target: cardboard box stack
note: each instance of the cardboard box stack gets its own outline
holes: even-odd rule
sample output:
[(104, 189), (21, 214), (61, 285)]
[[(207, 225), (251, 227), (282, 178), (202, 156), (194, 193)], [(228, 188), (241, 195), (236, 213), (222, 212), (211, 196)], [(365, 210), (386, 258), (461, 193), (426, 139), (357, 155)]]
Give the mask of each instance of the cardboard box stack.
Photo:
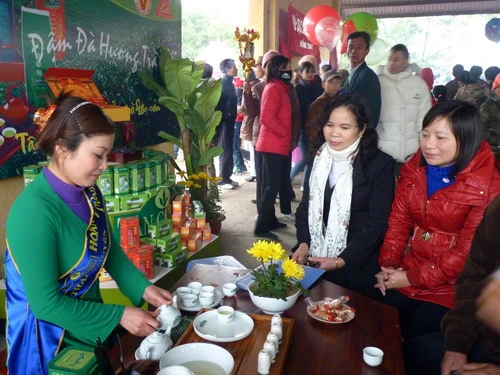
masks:
[(154, 248), (151, 244), (142, 242), (140, 240), (140, 231), (139, 218), (133, 216), (121, 218), (119, 223), (120, 231), (120, 246), (134, 264), (148, 279), (152, 279), (154, 276), (154, 258), (153, 256)]

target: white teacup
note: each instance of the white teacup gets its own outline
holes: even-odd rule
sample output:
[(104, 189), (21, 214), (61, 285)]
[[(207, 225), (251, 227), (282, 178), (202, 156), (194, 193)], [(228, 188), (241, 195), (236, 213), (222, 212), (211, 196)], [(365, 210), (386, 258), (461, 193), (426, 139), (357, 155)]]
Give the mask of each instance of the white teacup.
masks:
[(235, 295), (237, 291), (237, 287), (236, 284), (232, 283), (226, 283), (222, 285), (224, 295), (228, 297), (231, 297)]
[(139, 351), (143, 359), (149, 359), (159, 361), (163, 354), (169, 350), (173, 345), (172, 341), (168, 335), (158, 332), (154, 332), (149, 335), (141, 342), (140, 346)]
[(228, 306), (222, 306), (217, 309), (217, 315), (220, 322), (226, 323), (231, 322), (234, 318), (234, 310), (232, 307)]
[(181, 286), (183, 287), (179, 287), (176, 289), (176, 293), (179, 295), (187, 294), (191, 292), (191, 289), (189, 287)]
[(191, 307), (195, 306), (198, 300), (198, 296), (194, 294), (190, 293), (186, 294), (183, 294), (182, 297), (182, 304), (186, 307)]
[(383, 359), (384, 352), (380, 349), (376, 347), (368, 346), (370, 347), (365, 347), (363, 350), (363, 358), (366, 364), (367, 364), (371, 366), (376, 366), (380, 365)]
[(193, 375), (193, 373), (187, 368), (183, 366), (169, 366), (164, 368), (157, 373), (157, 375)]
[(208, 292), (201, 292), (198, 298), (200, 303), (203, 307), (208, 306), (214, 303), (214, 293)]
[(198, 295), (200, 292), (200, 290), (202, 287), (203, 286), (202, 283), (198, 282), (191, 282), (186, 286), (189, 287), (191, 289), (191, 293)]
[(201, 288), (201, 292), (204, 292), (215, 293), (215, 288), (212, 286), (210, 286), (206, 285)]

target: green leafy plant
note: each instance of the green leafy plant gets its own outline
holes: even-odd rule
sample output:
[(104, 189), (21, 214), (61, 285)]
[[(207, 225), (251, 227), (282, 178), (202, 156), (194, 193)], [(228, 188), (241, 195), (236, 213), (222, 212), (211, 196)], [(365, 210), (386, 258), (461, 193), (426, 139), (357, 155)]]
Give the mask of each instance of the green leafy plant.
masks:
[[(309, 293), (302, 286), (300, 282), (303, 278), (305, 274), (303, 267), (287, 257), (286, 253), (281, 244), (271, 241), (258, 240), (247, 252), (260, 262), (261, 266), (252, 271), (255, 281), (251, 286), (252, 291), (256, 296), (275, 298), (284, 300), (299, 291), (305, 294)], [(278, 262), (281, 261), (281, 272)]]
[[(174, 113), (178, 122), (180, 137), (161, 131), (158, 135), (180, 147), (183, 151), (187, 175), (195, 175), (201, 172), (206, 173), (208, 164), (216, 157), (222, 154), (223, 150), (220, 146), (213, 145), (212, 141), (216, 133), (216, 129), (221, 120), (222, 113), (215, 109), (220, 99), (222, 87), (222, 80), (201, 79), (204, 67), (204, 62), (194, 62), (188, 59), (172, 59), (166, 48), (160, 47), (159, 69), (161, 77), (161, 82), (157, 82), (147, 70), (138, 72), (140, 78), (145, 87), (155, 92), (158, 97), (158, 102)], [(217, 203), (219, 193), (216, 184), (214, 192), (212, 185), (208, 183), (200, 186), (200, 197), (208, 216), (220, 213), (221, 208)], [(172, 163), (177, 170), (182, 171), (171, 157)]]

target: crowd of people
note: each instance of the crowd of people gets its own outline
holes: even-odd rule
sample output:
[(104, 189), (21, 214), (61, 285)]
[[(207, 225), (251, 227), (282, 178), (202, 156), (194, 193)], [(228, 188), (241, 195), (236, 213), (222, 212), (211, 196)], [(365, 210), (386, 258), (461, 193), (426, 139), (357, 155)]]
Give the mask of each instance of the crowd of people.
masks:
[[(273, 49), (257, 59), (250, 80), (240, 80), (235, 60), (222, 60), (222, 94), (217, 107), (223, 114), (214, 139), (224, 150), (219, 159), (220, 189), (233, 189), (239, 185), (230, 176), (247, 170), (240, 148), (243, 141), (250, 154), (248, 182), (256, 182), (256, 214), (254, 236), (279, 241), (276, 231), (287, 226), (281, 219), (295, 222), (297, 242), (291, 257), (300, 264), (312, 264), (326, 271), (323, 278), (397, 308), (399, 314), (407, 374), (500, 373), (500, 270), (498, 223), (500, 219), (500, 68), (488, 67), (482, 82), (482, 67), (472, 66), (468, 72), (459, 64), (453, 68), (454, 79), (444, 86), (433, 86), (433, 73), (410, 63), (410, 51), (403, 43), (392, 46), (386, 64), (373, 71), (364, 60), (370, 52), (370, 34), (355, 31), (346, 38), (350, 70), (337, 70), (326, 64), (320, 68), (314, 56), (304, 56), (294, 73), (291, 60)], [(38, 145), (51, 159), (41, 176), (21, 193), (11, 209), (7, 223), (6, 270), (9, 364), (11, 373), (41, 372), (61, 345), (93, 345), (96, 336), (106, 336), (119, 324), (133, 334), (144, 336), (158, 328), (157, 314), (137, 308), (103, 304), (96, 281), (100, 269), (103, 265), (137, 307), (145, 301), (154, 306), (171, 303), (172, 294), (149, 283), (126, 257), (109, 233), (101, 195), (95, 185), (113, 145), (115, 128), (98, 106), (66, 94), (58, 98), (57, 107), (39, 137)], [(291, 210), (295, 196), (291, 181), (302, 172), (301, 197), (296, 213)], [(292, 151), (298, 147), (302, 157), (292, 166)], [(32, 246), (32, 237), (38, 240), (37, 252), (27, 252)], [(278, 196), (281, 215), (276, 214), (275, 203)], [(24, 235), (26, 226), (33, 231), (31, 238)], [(202, 78), (211, 77), (209, 65)], [(36, 201), (36, 214), (31, 208)]]
[[(482, 67), (472, 66), (468, 72), (460, 64), (453, 67), (454, 79), (445, 85), (434, 85), (434, 75), (431, 68), (421, 69), (410, 61), (410, 52), (404, 44), (396, 44), (390, 50), (386, 64), (373, 71), (364, 61), (370, 50), (370, 35), (355, 31), (347, 39), (350, 70), (338, 70), (327, 64), (320, 68), (314, 56), (304, 56), (293, 71), (289, 59), (272, 50), (259, 58), (254, 69), (256, 81), (244, 83), (241, 110), (243, 114), (242, 139), (249, 141), (255, 174), (257, 216), (254, 232), (257, 237), (279, 240), (275, 231), (286, 226), (280, 219), (295, 219), (297, 243), (292, 250), (292, 258), (302, 264), (312, 264), (325, 270), (325, 279), (395, 307), (399, 311), (407, 374), (445, 374), (486, 368), (491, 374), (500, 373), (498, 350), (500, 322), (494, 311), (500, 307), (500, 293), (493, 288), (500, 283), (494, 273), (500, 262), (493, 248), (500, 242), (494, 235), (494, 223), (500, 212), (500, 165), (497, 161), (500, 147), (500, 68), (487, 68), (482, 81)], [(290, 183), (302, 172), (301, 197), (296, 213), (291, 212), (291, 201), (295, 195)], [(292, 165), (292, 150), (300, 148), (301, 158)], [(281, 217), (275, 213), (275, 201), (279, 197)], [(481, 289), (489, 282), (490, 286), (481, 294)]]

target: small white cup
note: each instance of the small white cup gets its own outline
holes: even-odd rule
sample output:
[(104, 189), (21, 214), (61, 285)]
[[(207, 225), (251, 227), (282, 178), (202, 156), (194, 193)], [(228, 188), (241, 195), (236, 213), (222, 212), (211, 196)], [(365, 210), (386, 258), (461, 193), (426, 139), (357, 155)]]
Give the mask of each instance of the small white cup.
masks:
[(160, 370), (157, 374), (158, 375), (192, 375), (193, 373), (187, 368), (183, 366), (169, 366)]
[(177, 294), (180, 296), (184, 294), (187, 294), (191, 292), (191, 289), (188, 287), (182, 286), (184, 287), (180, 287), (176, 289)]
[(198, 300), (198, 296), (194, 294), (190, 293), (186, 294), (183, 294), (182, 297), (182, 304), (186, 307), (191, 307), (195, 306)]
[(187, 288), (188, 286), (191, 290), (196, 289), (194, 290), (198, 289), (197, 290), (201, 289), (203, 285), (202, 284), (201, 282), (191, 282), (187, 284)]
[(234, 310), (232, 307), (228, 306), (222, 306), (217, 309), (217, 315), (220, 322), (226, 323), (231, 322), (234, 318)]
[(208, 306), (214, 303), (214, 293), (206, 292), (201, 292), (198, 298), (201, 305), (204, 307)]
[(210, 286), (206, 285), (208, 286), (202, 286), (201, 288), (201, 292), (215, 293), (215, 288), (212, 286)]
[(236, 284), (232, 283), (226, 283), (222, 285), (223, 289), (224, 296), (231, 297), (235, 295), (237, 291), (237, 287)]
[(383, 359), (384, 352), (380, 349), (376, 347), (368, 346), (370, 347), (365, 347), (363, 350), (363, 358), (366, 364), (370, 365), (371, 366), (377, 366), (381, 364)]

